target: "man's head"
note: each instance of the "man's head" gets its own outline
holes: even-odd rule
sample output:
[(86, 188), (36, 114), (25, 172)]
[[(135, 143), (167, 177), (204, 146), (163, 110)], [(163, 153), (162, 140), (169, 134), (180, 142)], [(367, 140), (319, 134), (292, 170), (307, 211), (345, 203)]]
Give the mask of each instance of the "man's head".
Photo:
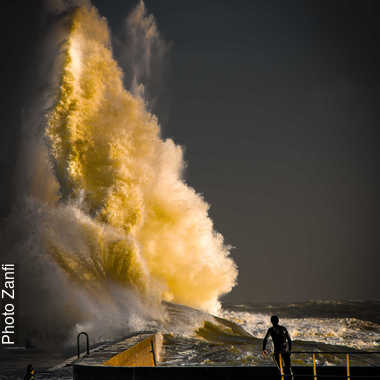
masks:
[(279, 323), (279, 318), (275, 315), (271, 317), (271, 322), (273, 326), (277, 326)]

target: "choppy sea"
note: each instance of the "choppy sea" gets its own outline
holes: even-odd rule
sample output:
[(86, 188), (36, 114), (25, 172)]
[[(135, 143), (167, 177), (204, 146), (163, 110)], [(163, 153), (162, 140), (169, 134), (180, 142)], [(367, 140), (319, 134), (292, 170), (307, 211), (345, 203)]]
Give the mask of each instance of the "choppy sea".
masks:
[[(286, 304), (264, 304), (250, 303), (238, 305), (224, 304), (218, 317), (235, 323), (252, 337), (244, 341), (244, 334), (230, 328), (218, 320), (209, 320), (196, 330), (194, 334), (185, 333), (169, 336), (173, 339), (166, 345), (163, 365), (274, 365), (270, 356), (266, 357), (261, 356), (262, 346), (262, 340), (270, 326), (270, 315), (279, 315), (281, 325), (287, 328), (293, 341), (293, 351), (337, 351), (341, 352), (350, 351), (380, 351), (380, 301), (309, 301), (309, 302)], [(356, 365), (380, 365), (380, 355), (369, 354), (365, 355), (352, 355), (351, 364)], [(330, 365), (343, 364), (345, 359), (344, 355), (336, 354), (332, 355), (317, 355), (317, 361), (319, 365)], [(295, 364), (304, 365), (311, 363), (312, 355), (294, 353), (291, 358)], [(177, 314), (173, 319), (180, 325), (181, 318), (187, 320), (184, 316), (190, 314), (189, 310), (181, 314), (176, 308), (172, 313)]]
[[(181, 305), (165, 303), (167, 317), (164, 323), (152, 322), (149, 327), (161, 331), (164, 336), (164, 342), (160, 366), (256, 366), (274, 366), (271, 356), (262, 357), (262, 340), (270, 324), (270, 315), (279, 315), (281, 325), (287, 328), (293, 341), (292, 365), (311, 365), (313, 356), (306, 354), (297, 354), (297, 351), (330, 352), (367, 352), (380, 351), (380, 301), (312, 301), (288, 304), (275, 304), (249, 303), (237, 305), (226, 303), (216, 316)], [(34, 360), (39, 379), (71, 379), (71, 367), (55, 366), (66, 359), (60, 354), (42, 352), (31, 355), (27, 352), (8, 352), (0, 354), (0, 380), (21, 378), (21, 370), (28, 361)], [(380, 354), (351, 354), (351, 365), (361, 365), (380, 366)], [(344, 365), (345, 354), (317, 354), (317, 365)], [(271, 342), (267, 345), (270, 350)], [(54, 366), (55, 370), (48, 369)]]

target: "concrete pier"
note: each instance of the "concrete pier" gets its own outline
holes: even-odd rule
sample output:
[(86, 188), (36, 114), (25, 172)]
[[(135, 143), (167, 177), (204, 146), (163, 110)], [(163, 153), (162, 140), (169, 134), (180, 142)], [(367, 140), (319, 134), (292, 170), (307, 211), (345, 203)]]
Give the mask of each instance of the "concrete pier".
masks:
[(138, 332), (130, 336), (119, 342), (109, 345), (103, 346), (98, 349), (92, 350), (89, 356), (86, 355), (75, 361), (73, 364), (80, 365), (86, 367), (103, 367), (101, 366), (112, 367), (116, 366), (123, 367), (127, 366), (130, 367), (145, 367), (154, 366), (159, 362), (162, 344), (162, 336), (160, 333), (150, 332)]
[[(172, 367), (159, 365), (162, 342), (162, 335), (154, 332), (139, 332), (113, 345), (104, 347), (104, 349), (93, 351), (90, 356), (85, 356), (73, 363), (73, 380), (117, 380), (121, 379), (148, 380), (175, 380), (179, 379), (184, 380), (208, 380), (215, 377), (219, 380), (264, 379), (282, 379), (277, 367), (249, 366), (232, 367), (228, 366), (180, 366)], [(312, 366), (294, 366), (293, 370), (296, 380), (306, 379), (315, 380), (336, 380), (340, 379), (361, 380), (380, 379), (380, 367), (368, 366), (364, 367), (350, 366), (350, 376), (348, 376), (346, 367), (338, 366), (323, 366), (317, 367), (317, 376), (314, 377)], [(287, 379), (284, 375), (283, 380)]]

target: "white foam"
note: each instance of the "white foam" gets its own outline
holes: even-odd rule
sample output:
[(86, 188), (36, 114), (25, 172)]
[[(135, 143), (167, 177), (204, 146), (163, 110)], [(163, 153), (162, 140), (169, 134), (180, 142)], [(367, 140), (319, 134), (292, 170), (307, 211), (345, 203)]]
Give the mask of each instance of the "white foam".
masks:
[[(334, 345), (342, 345), (358, 349), (367, 350), (378, 350), (380, 345), (380, 325), (372, 322), (364, 321), (354, 318), (284, 318), (279, 322), (288, 329), (289, 333), (293, 340), (310, 341)], [(239, 324), (254, 336), (261, 339), (265, 336), (267, 329), (271, 326), (269, 314), (230, 311), (222, 310), (219, 314), (224, 318), (229, 319)]]

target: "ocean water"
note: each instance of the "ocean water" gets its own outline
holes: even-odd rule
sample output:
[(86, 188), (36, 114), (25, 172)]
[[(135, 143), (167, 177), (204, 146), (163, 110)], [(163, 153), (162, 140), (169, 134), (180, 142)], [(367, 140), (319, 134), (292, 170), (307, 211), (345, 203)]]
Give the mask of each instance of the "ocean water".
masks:
[[(165, 335), (161, 366), (211, 365), (273, 365), (272, 358), (261, 356), (262, 340), (269, 325), (270, 315), (277, 314), (294, 340), (294, 351), (379, 351), (380, 333), (380, 303), (376, 301), (314, 301), (296, 304), (260, 304), (224, 305), (215, 316), (198, 309), (217, 310), (220, 296), (227, 293), (236, 285), (237, 269), (222, 236), (215, 231), (208, 213), (209, 206), (200, 195), (183, 180), (184, 161), (182, 148), (170, 139), (163, 139), (158, 119), (152, 114), (142, 91), (125, 88), (122, 70), (113, 55), (110, 31), (106, 21), (93, 6), (88, 5), (67, 10), (52, 36), (55, 48), (47, 53), (56, 55), (55, 69), (46, 92), (36, 95), (36, 106), (27, 119), (28, 135), (36, 137), (25, 142), (24, 165), (19, 166), (22, 174), (33, 173), (30, 187), (25, 187), (24, 202), (12, 215), (16, 237), (20, 228), (25, 230), (25, 239), (2, 250), (19, 265), (24, 281), (20, 309), (26, 311), (20, 325), (30, 325), (22, 335), (43, 335), (51, 344), (53, 336), (68, 337), (79, 319), (90, 322), (86, 328), (91, 337), (104, 332), (110, 336), (125, 326), (120, 323), (130, 320), (131, 299), (177, 300), (194, 308), (164, 302), (164, 318), (145, 321), (144, 329), (160, 331)], [(71, 379), (71, 368), (60, 364), (75, 354), (75, 347), (62, 351), (41, 348), (0, 350), (0, 380), (22, 378), (26, 366), (31, 362), (36, 369), (38, 379)], [(150, 65), (151, 47), (160, 37), (152, 17), (148, 15), (142, 1), (128, 18), (132, 33), (140, 35), (137, 56)], [(363, 355), (352, 358), (352, 364), (379, 365), (379, 355)], [(342, 364), (342, 355), (318, 355), (318, 365)], [(293, 364), (310, 364), (311, 356), (293, 354)], [(44, 294), (45, 313), (35, 306), (36, 295)], [(113, 323), (94, 323), (93, 314), (103, 320)], [(138, 76), (133, 80), (141, 90)], [(138, 296), (129, 297), (130, 292)]]
[(281, 317), (281, 323), (287, 328), (293, 340), (316, 342), (333, 345), (339, 345), (361, 350), (380, 350), (380, 301), (310, 301), (304, 303), (292, 304), (262, 305), (258, 304), (238, 305), (226, 305), (221, 314), (224, 318), (230, 319), (238, 323), (253, 335), (259, 337), (264, 335), (269, 324), (268, 316), (275, 314)]
[[(197, 325), (193, 332), (169, 333), (164, 346), (163, 365), (273, 365), (271, 354), (264, 358), (261, 353), (262, 349), (262, 340), (270, 326), (270, 315), (279, 315), (281, 325), (286, 326), (293, 341), (293, 351), (311, 351), (315, 352), (328, 351), (351, 352), (380, 351), (380, 301), (309, 301), (309, 302), (290, 304), (260, 304), (250, 303), (239, 305), (225, 304), (219, 314), (220, 319), (214, 319), (206, 318), (206, 322), (199, 316), (192, 326)], [(351, 365), (380, 365), (380, 354), (359, 354), (351, 356)], [(342, 354), (317, 355), (317, 365), (343, 365), (346, 357)], [(294, 353), (292, 357), (293, 363), (299, 365), (307, 365), (312, 363), (312, 355)], [(179, 326), (183, 324), (189, 326), (189, 320), (185, 319), (192, 313), (183, 311), (183, 316), (177, 309), (173, 318)], [(225, 325), (222, 320), (230, 321), (241, 327), (244, 331), (238, 331)]]
[[(281, 324), (287, 327), (293, 341), (293, 352), (300, 351), (358, 352), (369, 351), (380, 351), (380, 301), (309, 301), (309, 302), (290, 304), (263, 304), (251, 303), (236, 305), (225, 303), (217, 316), (186, 306), (169, 303), (163, 303), (166, 310), (166, 321), (148, 321), (146, 327), (160, 331), (165, 335), (160, 366), (274, 366), (271, 355), (263, 357), (261, 353), (263, 337), (270, 326), (270, 316), (274, 314), (279, 316)], [(22, 372), (28, 363), (32, 362), (37, 370), (38, 378), (46, 380), (72, 379), (72, 370), (70, 366), (60, 365), (66, 358), (61, 354), (56, 353), (24, 351), (17, 352), (8, 350), (6, 355), (2, 351), (0, 376), (0, 380), (21, 378)], [(380, 354), (351, 354), (351, 365), (380, 366)], [(345, 365), (345, 354), (319, 354), (317, 358), (317, 365)], [(292, 353), (292, 365), (312, 365), (312, 355)], [(66, 355), (71, 356), (67, 350)]]

